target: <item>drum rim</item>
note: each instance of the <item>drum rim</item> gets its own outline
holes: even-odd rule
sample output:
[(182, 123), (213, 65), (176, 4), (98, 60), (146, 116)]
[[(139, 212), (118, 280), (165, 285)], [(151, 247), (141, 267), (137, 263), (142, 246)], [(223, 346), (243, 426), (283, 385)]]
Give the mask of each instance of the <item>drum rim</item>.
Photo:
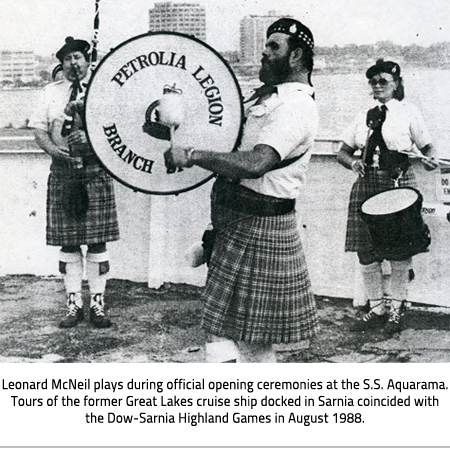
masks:
[[(422, 200), (423, 202), (423, 197), (421, 193), (417, 188), (408, 186), (403, 186), (401, 187), (396, 187), (383, 190), (371, 196), (364, 201), (361, 205), (360, 210), (362, 215), (372, 217), (377, 217), (390, 216), (396, 214), (402, 213), (411, 208), (416, 202)], [(401, 190), (405, 190), (403, 189), (411, 190), (415, 192), (418, 196), (417, 200), (412, 204), (401, 210), (388, 213), (378, 214), (370, 214), (363, 211), (364, 204), (373, 198), (383, 193)]]
[[(244, 121), (244, 106), (242, 101), (243, 97), (240, 85), (230, 65), (222, 55), (208, 44), (201, 40), (193, 36), (178, 32), (164, 31), (157, 31), (140, 34), (126, 40), (110, 50), (102, 59), (94, 69), (86, 88), (85, 97), (85, 101), (83, 107), (83, 114), (86, 119), (86, 105), (92, 83), (97, 71), (112, 54), (127, 44), (138, 39), (154, 35), (176, 35), (196, 42), (214, 53), (224, 64), (226, 68), (231, 75), (237, 89), (240, 100), (240, 116), (241, 120), (236, 140), (230, 152), (234, 151), (237, 145), (242, 139)], [(193, 190), (205, 184), (217, 176), (214, 172), (202, 180), (184, 189), (163, 192), (159, 191), (153, 191), (139, 188), (123, 180), (119, 177), (109, 170), (97, 154), (89, 136), (87, 125), (86, 126), (86, 135), (89, 145), (98, 159), (102, 167), (107, 173), (120, 183), (134, 191), (154, 195), (176, 195)]]

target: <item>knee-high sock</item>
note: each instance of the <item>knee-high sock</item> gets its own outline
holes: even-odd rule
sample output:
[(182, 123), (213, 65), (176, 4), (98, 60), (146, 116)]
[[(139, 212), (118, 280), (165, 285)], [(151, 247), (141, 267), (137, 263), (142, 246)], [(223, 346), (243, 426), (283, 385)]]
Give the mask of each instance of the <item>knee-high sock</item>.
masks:
[(277, 363), (276, 355), (272, 344), (253, 344), (242, 341), (238, 342), (240, 357), (240, 362), (245, 363)]
[(393, 301), (397, 301), (401, 302), (407, 299), (407, 290), (409, 282), (409, 272), (412, 267), (412, 258), (402, 261), (390, 261), (391, 265), (391, 293)]
[(73, 293), (81, 293), (82, 287), (83, 265), (83, 258), (81, 252), (67, 253), (60, 251), (60, 262), (64, 264), (65, 271), (63, 273), (63, 277), (66, 291), (68, 294)]
[(86, 258), (86, 272), (89, 284), (90, 291), (92, 295), (104, 293), (107, 279), (107, 273), (100, 273), (100, 263), (108, 262), (109, 258), (108, 252), (99, 253), (97, 254), (88, 252)]
[(383, 299), (383, 278), (381, 264), (380, 262), (376, 262), (366, 265), (361, 265), (361, 269), (366, 293), (370, 303), (370, 308), (376, 313), (380, 315), (384, 314), (385, 310), (385, 305)]
[(376, 262), (366, 265), (361, 265), (361, 269), (365, 288), (366, 290), (367, 298), (370, 300), (379, 299), (383, 298), (383, 280), (381, 264), (380, 262)]
[(220, 337), (215, 335), (210, 335), (206, 344), (205, 353), (205, 361), (208, 363), (214, 363), (239, 362), (239, 349), (234, 341), (224, 337)]

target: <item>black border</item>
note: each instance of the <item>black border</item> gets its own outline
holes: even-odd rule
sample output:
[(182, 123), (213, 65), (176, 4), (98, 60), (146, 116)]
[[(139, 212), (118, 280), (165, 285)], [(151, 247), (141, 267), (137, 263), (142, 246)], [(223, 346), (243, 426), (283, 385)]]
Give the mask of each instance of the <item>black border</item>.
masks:
[[(157, 32), (149, 32), (135, 36), (123, 42), (117, 46), (111, 49), (95, 68), (90, 79), (86, 90), (85, 99), (87, 100), (89, 95), (89, 91), (92, 83), (98, 70), (102, 65), (112, 54), (125, 45), (135, 40), (154, 35), (176, 35), (196, 42), (202, 45), (214, 53), (222, 62), (228, 70), (234, 81), (237, 88), (240, 99), (240, 107), (241, 120), (238, 135), (234, 144), (233, 149), (241, 141), (243, 126), (244, 108), (242, 100), (242, 91), (235, 75), (227, 61), (217, 51), (207, 44), (199, 39), (193, 36), (177, 32), (163, 31)], [(88, 142), (90, 146), (99, 159), (102, 166), (111, 176), (123, 185), (134, 190), (134, 192), (140, 192), (155, 195), (177, 195), (194, 189), (201, 186), (215, 177), (214, 173), (203, 180), (193, 185), (183, 189), (169, 192), (150, 191), (138, 188), (124, 181), (116, 175), (111, 172), (96, 153), (89, 136), (88, 129), (86, 126), (86, 134)], [(86, 108), (84, 105), (84, 117)]]

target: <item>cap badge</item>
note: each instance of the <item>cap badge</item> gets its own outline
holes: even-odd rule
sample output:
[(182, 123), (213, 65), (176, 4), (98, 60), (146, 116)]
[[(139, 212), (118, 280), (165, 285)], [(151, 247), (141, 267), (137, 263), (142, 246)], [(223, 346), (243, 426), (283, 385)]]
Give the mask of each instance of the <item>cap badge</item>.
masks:
[(289, 32), (293, 34), (296, 34), (297, 32), (297, 26), (294, 24), (289, 28)]

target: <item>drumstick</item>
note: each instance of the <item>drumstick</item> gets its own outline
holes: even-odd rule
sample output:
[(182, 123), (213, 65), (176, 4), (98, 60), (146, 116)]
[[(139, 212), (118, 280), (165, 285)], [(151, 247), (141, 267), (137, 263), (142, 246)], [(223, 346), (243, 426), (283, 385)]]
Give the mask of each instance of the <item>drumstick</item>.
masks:
[(175, 125), (171, 124), (173, 125), (170, 125), (170, 141), (171, 147), (172, 149), (174, 144), (173, 142), (175, 129)]
[(419, 151), (419, 152), (412, 151), (408, 151), (404, 150), (406, 151), (397, 151), (400, 153), (408, 155), (410, 157), (416, 157), (422, 159), (428, 160), (429, 161), (433, 160), (439, 164), (446, 165), (450, 165), (450, 159), (438, 158), (433, 158), (426, 156)]

